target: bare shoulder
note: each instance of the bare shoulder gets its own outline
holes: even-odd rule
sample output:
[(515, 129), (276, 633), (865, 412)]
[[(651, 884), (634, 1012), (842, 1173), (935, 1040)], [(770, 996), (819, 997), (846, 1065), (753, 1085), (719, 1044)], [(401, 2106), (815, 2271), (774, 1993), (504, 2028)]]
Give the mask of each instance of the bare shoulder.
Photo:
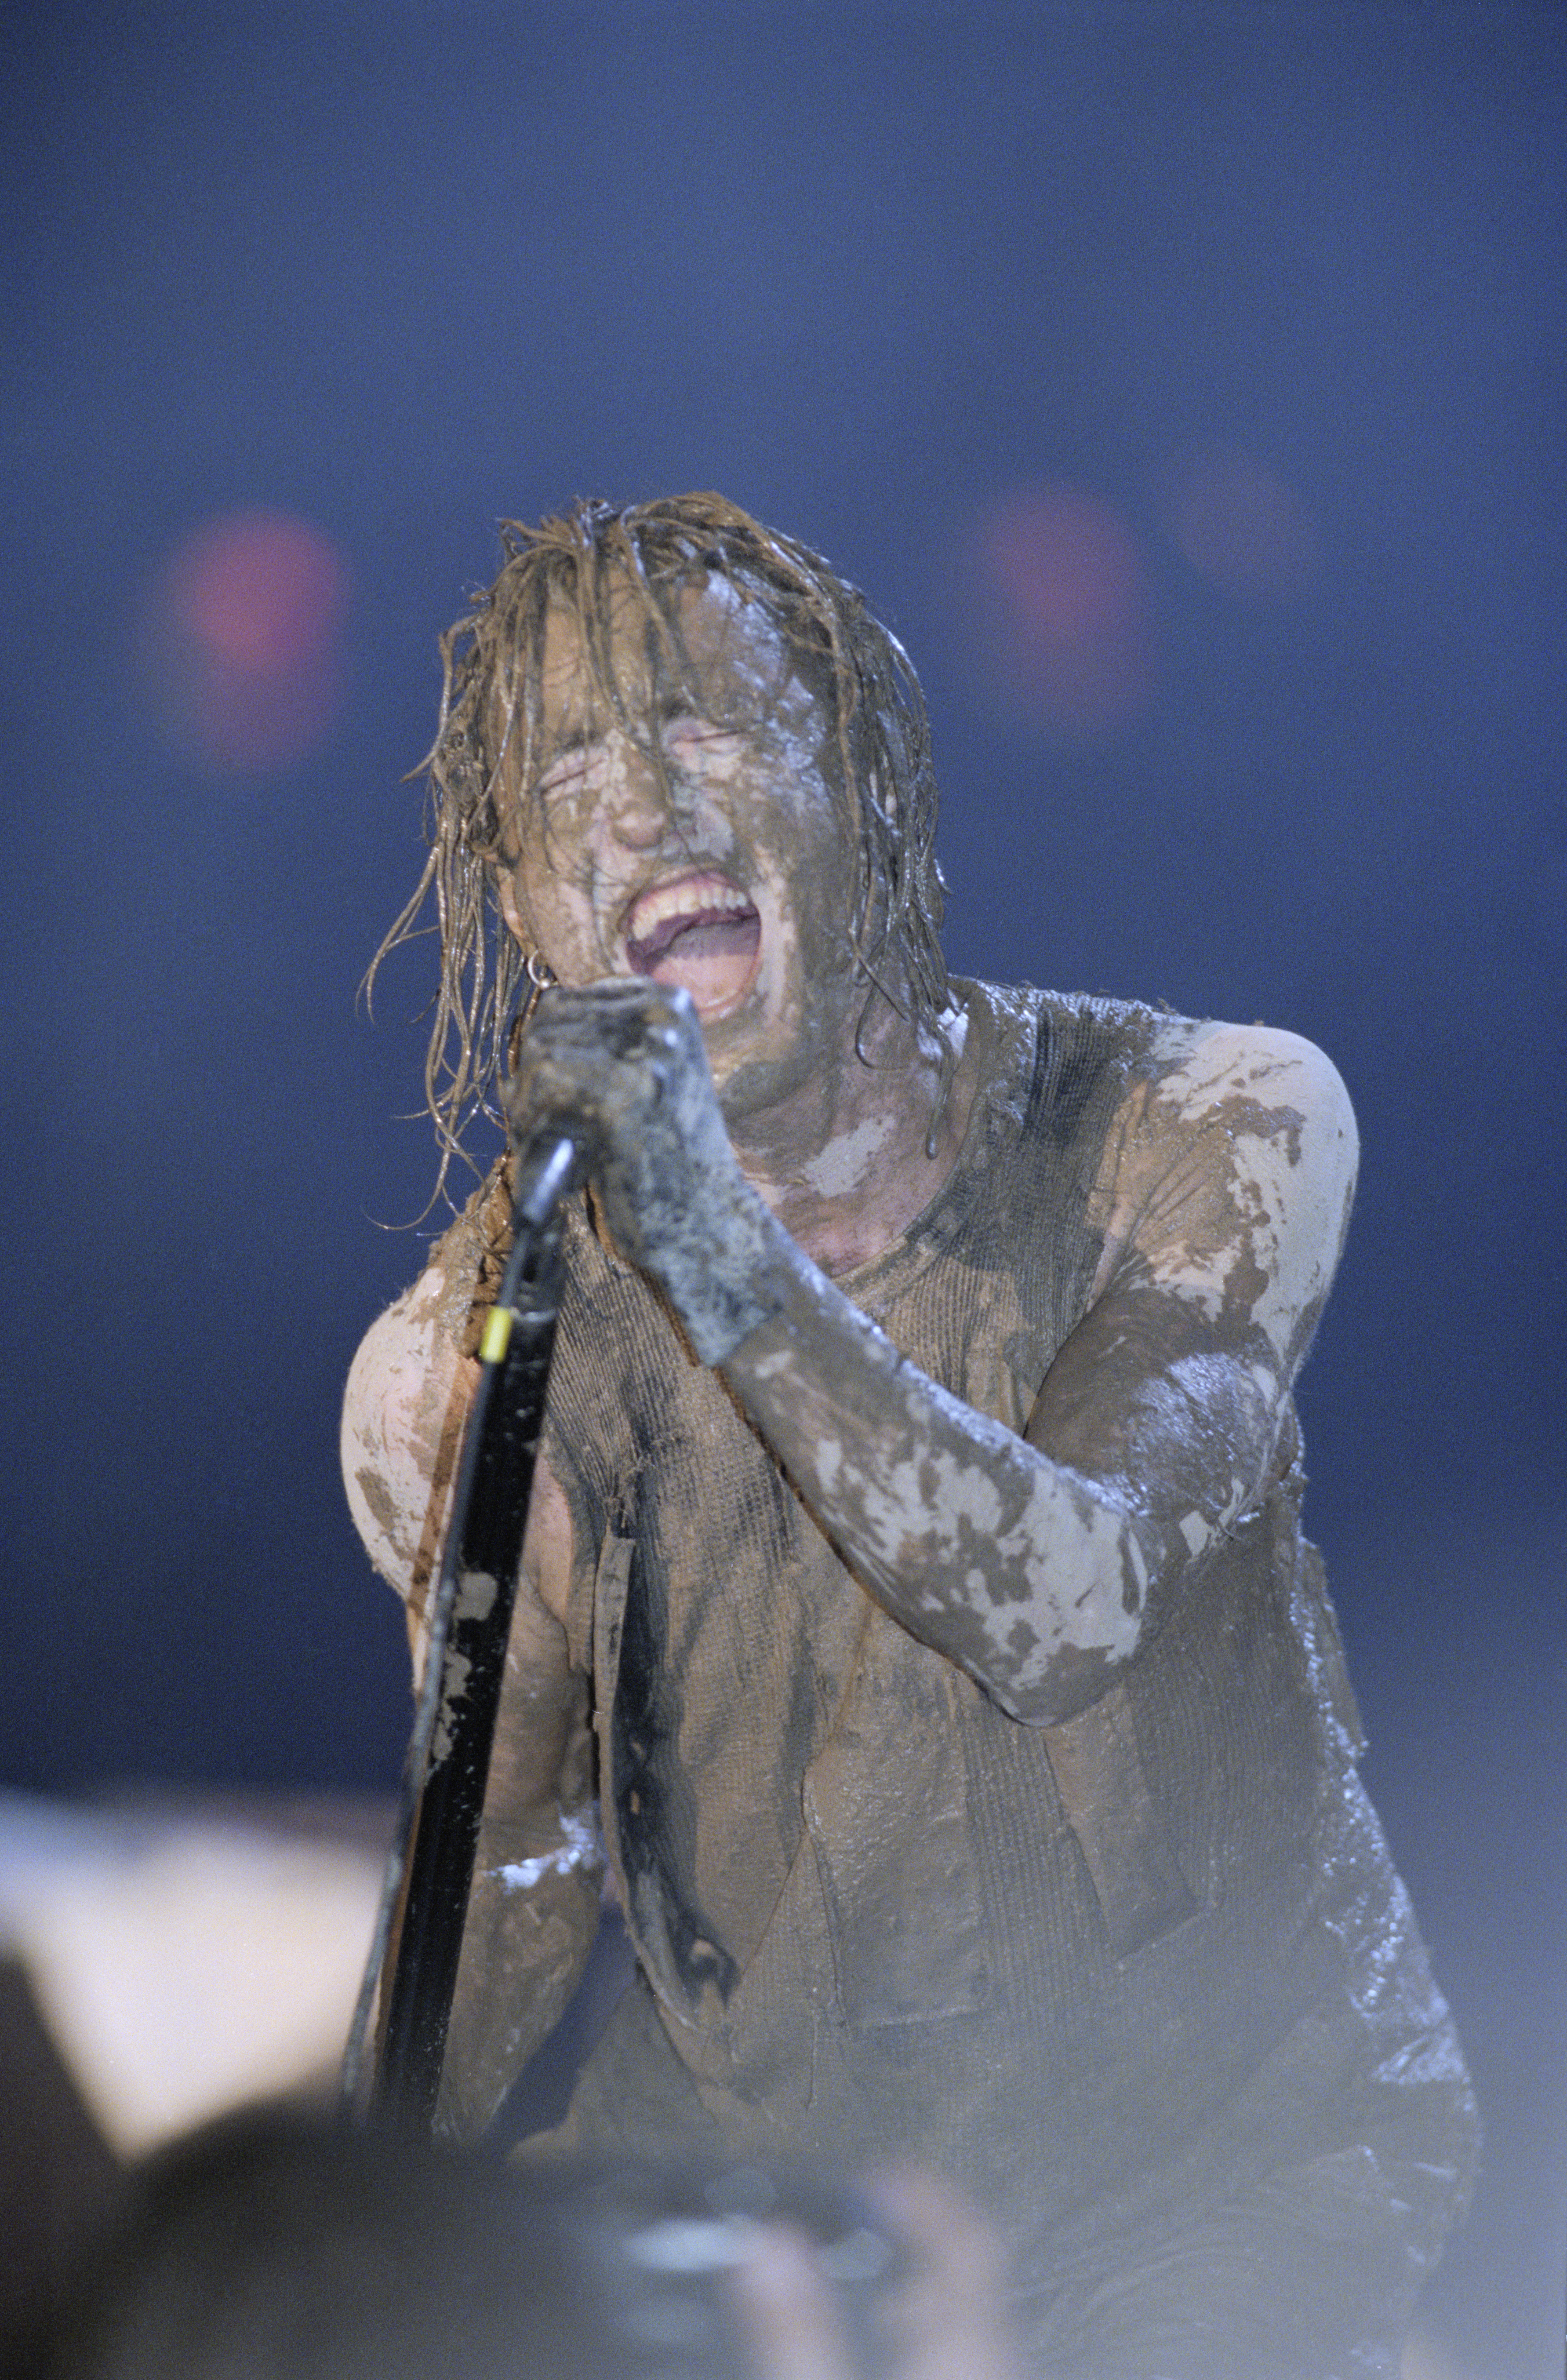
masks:
[[(353, 1360), (346, 1388), (340, 1441), (343, 1475), (350, 1512), (373, 1565), (407, 1602), (417, 1647), (427, 1593), (440, 1560), (463, 1437), (480, 1367), (467, 1348), (484, 1245), (483, 1219), (475, 1202), (439, 1241), (420, 1276), (370, 1325)], [(543, 1455), (536, 1470), (523, 1566), (551, 1615), (563, 1621), (570, 1588), (572, 1542), (569, 1506)]]
[(1291, 1163), (1301, 1162), (1308, 1141), (1337, 1150), (1353, 1170), (1357, 1145), (1353, 1110), (1342, 1078), (1325, 1051), (1304, 1037), (1282, 1028), (1162, 1018), (1149, 1053), (1150, 1078), (1156, 1100), (1169, 1103), (1186, 1123), (1214, 1123), (1256, 1138), (1282, 1136)]
[(1286, 1029), (1171, 1017), (1160, 1018), (1111, 1128), (1096, 1195), (1105, 1239), (1099, 1287), (1131, 1257), (1139, 1258), (1151, 1281), (1201, 1307), (1210, 1319), (1245, 1320), (1264, 1330), (1287, 1370), (1297, 1363), (1338, 1263), (1355, 1180), (1359, 1144), (1350, 1098), (1335, 1065), (1316, 1044)]
[(449, 1231), (417, 1280), (370, 1327), (356, 1354), (346, 1381), (340, 1444), (345, 1486), (351, 1512), (373, 1565), (407, 1599), (420, 1601), (434, 1559), (450, 1475), (478, 1368), (461, 1350), (478, 1264), (476, 1238), (464, 1217)]

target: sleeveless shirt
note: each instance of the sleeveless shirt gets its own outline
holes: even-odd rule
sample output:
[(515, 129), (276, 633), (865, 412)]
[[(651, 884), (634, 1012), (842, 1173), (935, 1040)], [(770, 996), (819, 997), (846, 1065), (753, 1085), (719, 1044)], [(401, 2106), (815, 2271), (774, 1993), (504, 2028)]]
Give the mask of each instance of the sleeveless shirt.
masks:
[[(901, 1628), (854, 1579), (717, 1375), (696, 1363), (651, 1287), (597, 1236), (580, 1203), (567, 1224), (567, 1287), (550, 1394), (549, 1458), (572, 1509), (576, 1559), (567, 1630), (572, 1661), (590, 1677), (604, 1835), (642, 1973), (583, 2075), (560, 2146), (816, 2155), (840, 2165), (914, 2154), (964, 2184), (1003, 2220), (1023, 2284), (1051, 2297), (1076, 2259), (1098, 2269), (1105, 2238), (1156, 2231), (1171, 2207), (1223, 2206), (1269, 2174), (1368, 2155), (1398, 2174), (1408, 2267), (1424, 2269), (1462, 2193), (1473, 2123), (1458, 2050), (1355, 1766), (1360, 1738), (1318, 1558), (1300, 1534), (1301, 1467), (1292, 1411), (1269, 1477), (1108, 1694), (1069, 1723), (1035, 1729), (1009, 1718), (966, 1674)], [(1021, 1432), (1056, 1352), (1086, 1310), (1101, 1249), (1092, 1205), (1111, 1125), (1159, 1023), (1137, 1006), (966, 985), (981, 1087), (948, 1183), (900, 1240), (837, 1283), (929, 1378)]]

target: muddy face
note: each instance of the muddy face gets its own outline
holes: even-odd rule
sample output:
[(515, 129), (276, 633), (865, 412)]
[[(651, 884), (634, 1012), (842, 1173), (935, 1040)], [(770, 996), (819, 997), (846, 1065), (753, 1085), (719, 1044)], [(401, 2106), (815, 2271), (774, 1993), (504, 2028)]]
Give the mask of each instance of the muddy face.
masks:
[(510, 929), (567, 984), (636, 974), (688, 990), (701, 1018), (711, 1062), (730, 1120), (780, 1100), (854, 1037), (856, 966), (848, 931), (856, 854), (844, 803), (822, 773), (822, 709), (796, 674), (786, 644), (763, 611), (720, 578), (708, 578), (683, 592), (679, 615), (689, 667), (672, 668), (630, 590), (613, 613), (613, 656), (626, 715), (618, 718), (593, 686), (575, 618), (563, 607), (550, 613), (543, 655), (539, 768), (515, 793), (507, 865), (497, 889)]

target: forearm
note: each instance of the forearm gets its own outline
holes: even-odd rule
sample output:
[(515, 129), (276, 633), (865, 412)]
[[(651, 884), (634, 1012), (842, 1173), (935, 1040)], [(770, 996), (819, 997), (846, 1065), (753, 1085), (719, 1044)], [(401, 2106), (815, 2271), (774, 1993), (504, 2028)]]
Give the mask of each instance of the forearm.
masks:
[(800, 1493), (855, 1572), (902, 1625), (977, 1677), (1014, 1717), (1043, 1724), (1066, 1717), (1101, 1693), (1140, 1640), (1150, 1587), (1186, 1550), (1160, 1519), (1134, 1507), (1124, 1482), (1107, 1484), (1057, 1461), (934, 1384), (796, 1251), (767, 1269), (772, 1310), (723, 1362), (723, 1373)]

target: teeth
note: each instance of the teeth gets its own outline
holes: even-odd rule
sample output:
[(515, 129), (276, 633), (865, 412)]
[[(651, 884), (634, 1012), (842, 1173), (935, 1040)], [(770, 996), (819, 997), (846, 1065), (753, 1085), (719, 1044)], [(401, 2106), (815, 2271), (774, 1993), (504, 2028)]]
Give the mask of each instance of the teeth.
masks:
[(632, 910), (628, 923), (627, 941), (645, 941), (662, 925), (672, 918), (717, 909), (747, 910), (753, 905), (741, 891), (718, 877), (689, 878), (656, 888), (639, 897)]

